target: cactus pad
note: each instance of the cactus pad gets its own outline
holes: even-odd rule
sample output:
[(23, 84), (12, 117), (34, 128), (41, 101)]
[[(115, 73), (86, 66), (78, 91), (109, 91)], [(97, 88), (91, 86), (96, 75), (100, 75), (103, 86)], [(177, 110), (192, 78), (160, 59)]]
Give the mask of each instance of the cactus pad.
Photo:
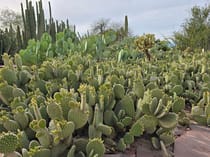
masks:
[(170, 112), (168, 114), (163, 117), (159, 119), (159, 125), (164, 128), (169, 129), (176, 127), (176, 126), (178, 122), (178, 118), (177, 114)]
[(3, 153), (10, 153), (14, 151), (15, 151), (18, 146), (19, 143), (17, 135), (13, 134), (15, 133), (10, 132), (4, 133), (4, 132), (0, 134), (0, 152)]
[(82, 127), (87, 123), (88, 119), (88, 113), (83, 112), (83, 111), (78, 108), (73, 108), (75, 109), (71, 109), (68, 114), (68, 120), (74, 122), (75, 125), (75, 129), (78, 129)]
[(98, 154), (98, 157), (103, 157), (103, 156), (105, 152), (105, 147), (102, 140), (97, 138), (93, 138), (95, 139), (90, 139), (90, 140), (87, 145), (86, 148), (86, 152), (88, 156), (90, 154), (93, 149), (94, 153), (94, 154)]
[(114, 94), (117, 99), (122, 99), (125, 93), (125, 91), (124, 86), (123, 86), (120, 84), (115, 84), (113, 87)]

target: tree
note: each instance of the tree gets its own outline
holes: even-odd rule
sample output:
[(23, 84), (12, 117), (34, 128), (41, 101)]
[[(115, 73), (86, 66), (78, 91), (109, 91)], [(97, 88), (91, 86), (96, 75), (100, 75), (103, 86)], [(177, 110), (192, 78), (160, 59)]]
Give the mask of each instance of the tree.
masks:
[(98, 20), (91, 25), (91, 30), (92, 34), (103, 34), (108, 31), (113, 31), (117, 33), (119, 38), (120, 39), (121, 39), (128, 36), (132, 36), (132, 31), (129, 29), (128, 24), (128, 17), (126, 16), (125, 15), (124, 24), (123, 23), (115, 22), (111, 22), (109, 21), (111, 20), (102, 18)]
[(12, 24), (14, 28), (17, 28), (18, 24), (19, 25), (21, 29), (23, 27), (23, 23), (21, 14), (10, 9), (4, 9), (0, 11), (0, 18), (1, 28), (9, 28), (11, 24)]
[(205, 7), (194, 6), (191, 10), (191, 17), (188, 19), (186, 21), (183, 25), (182, 28), (184, 29), (180, 32), (175, 32), (174, 35), (174, 41), (178, 48), (183, 50), (189, 47), (193, 49), (198, 48), (208, 50), (210, 49), (210, 5), (209, 5)]
[(102, 18), (100, 19), (94, 23), (91, 27), (92, 27), (91, 30), (92, 33), (95, 34), (103, 34), (109, 27), (109, 23), (110, 21), (111, 20)]

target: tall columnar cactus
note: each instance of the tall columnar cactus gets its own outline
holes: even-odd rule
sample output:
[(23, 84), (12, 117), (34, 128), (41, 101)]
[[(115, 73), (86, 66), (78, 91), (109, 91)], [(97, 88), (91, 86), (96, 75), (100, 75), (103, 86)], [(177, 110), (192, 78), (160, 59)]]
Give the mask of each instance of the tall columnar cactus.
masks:
[(126, 38), (128, 35), (128, 16), (126, 14), (124, 24), (124, 31)]

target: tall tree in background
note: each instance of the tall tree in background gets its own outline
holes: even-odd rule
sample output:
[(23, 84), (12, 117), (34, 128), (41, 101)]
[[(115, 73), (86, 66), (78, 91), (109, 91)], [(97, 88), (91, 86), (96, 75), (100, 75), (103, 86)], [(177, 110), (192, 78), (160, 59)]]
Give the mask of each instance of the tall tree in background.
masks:
[(175, 32), (174, 35), (174, 41), (177, 47), (178, 48), (182, 50), (183, 50), (189, 47), (193, 49), (200, 48), (200, 49), (204, 48), (206, 50), (210, 50), (210, 5), (204, 7), (194, 6), (191, 10), (191, 17), (188, 19), (186, 21), (183, 25), (182, 28), (184, 29), (180, 32)]
[(12, 23), (13, 28), (17, 28), (18, 24), (19, 25), (21, 29), (23, 27), (23, 23), (21, 14), (10, 9), (4, 9), (0, 11), (0, 22), (1, 28), (9, 28)]
[(103, 34), (109, 27), (109, 23), (110, 21), (111, 20), (102, 18), (98, 20), (91, 26), (91, 32), (94, 34)]

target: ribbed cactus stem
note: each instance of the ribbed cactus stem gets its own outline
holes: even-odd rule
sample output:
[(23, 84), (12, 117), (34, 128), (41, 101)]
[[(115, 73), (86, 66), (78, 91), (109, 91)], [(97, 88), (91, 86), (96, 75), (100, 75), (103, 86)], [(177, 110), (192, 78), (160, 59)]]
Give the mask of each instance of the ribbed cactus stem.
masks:
[(125, 18), (124, 29), (125, 36), (128, 36), (128, 18), (126, 14)]
[(21, 34), (20, 27), (18, 24), (17, 29), (16, 37), (17, 39), (17, 46), (19, 50), (22, 48), (23, 48), (23, 44)]

